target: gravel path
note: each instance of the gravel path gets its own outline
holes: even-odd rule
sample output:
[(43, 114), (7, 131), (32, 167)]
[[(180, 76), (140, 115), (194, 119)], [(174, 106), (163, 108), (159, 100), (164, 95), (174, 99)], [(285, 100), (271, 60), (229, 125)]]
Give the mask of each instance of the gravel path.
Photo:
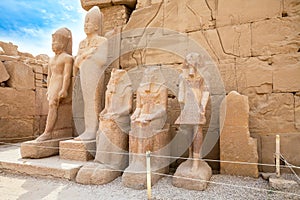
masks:
[[(0, 173), (0, 200), (9, 200), (16, 199), (20, 200), (51, 199), (69, 199), (76, 200), (78, 199), (93, 200), (128, 199), (134, 200), (137, 199), (147, 199), (147, 194), (146, 190), (135, 190), (121, 186), (121, 178), (119, 178), (109, 184), (100, 186), (82, 185), (69, 181), (57, 179), (49, 179), (29, 177), (30, 176), (15, 175), (4, 173)], [(152, 193), (153, 199), (167, 200), (168, 199), (178, 199), (176, 200), (187, 199), (191, 200), (194, 199), (253, 199), (296, 199), (300, 200), (300, 191), (299, 187), (288, 191), (279, 191), (271, 190), (268, 185), (268, 182), (261, 178), (257, 179), (245, 177), (238, 177), (223, 175), (213, 175), (211, 181), (216, 183), (210, 183), (208, 187), (205, 191), (190, 191), (172, 186), (170, 177), (162, 178), (152, 189)], [(297, 195), (287, 194), (290, 193), (296, 193)]]

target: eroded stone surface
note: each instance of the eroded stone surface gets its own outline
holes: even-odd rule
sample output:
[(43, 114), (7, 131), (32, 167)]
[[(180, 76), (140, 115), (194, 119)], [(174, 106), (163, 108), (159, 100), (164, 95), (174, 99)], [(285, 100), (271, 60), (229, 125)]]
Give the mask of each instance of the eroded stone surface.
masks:
[(222, 174), (240, 175), (243, 176), (258, 177), (258, 166), (254, 164), (242, 164), (223, 162), (221, 161), (243, 162), (256, 163), (258, 162), (257, 143), (256, 139), (250, 138), (249, 127), (249, 111), (248, 98), (233, 91), (228, 94), (223, 101), (221, 105), (220, 112), (220, 157), (221, 163), (220, 165)]
[(83, 164), (83, 162), (73, 161), (62, 160), (57, 156), (53, 156), (48, 158), (36, 159), (22, 159), (20, 153), (20, 148), (16, 146), (6, 145), (2, 145), (0, 153), (0, 168), (2, 171), (6, 171), (10, 173), (17, 173), (24, 174), (41, 177), (61, 178), (70, 180), (74, 180), (79, 169)]
[(27, 65), (21, 62), (9, 61), (5, 61), (4, 64), (8, 73), (10, 76), (10, 78), (7, 83), (9, 87), (11, 87), (19, 89), (35, 89), (34, 76), (33, 70)]
[(71, 140), (67, 140), (65, 141), (61, 141), (59, 144), (59, 154), (61, 159), (73, 160), (80, 161), (86, 161), (91, 160), (94, 158), (96, 150), (96, 141), (81, 141)]
[(248, 91), (247, 95), (249, 98), (250, 114), (249, 112), (250, 118), (250, 133), (259, 133), (263, 134), (272, 133), (287, 133), (296, 132), (295, 125), (294, 103), (294, 99), (293, 94), (289, 93), (275, 93), (269, 94), (257, 95), (252, 91)]
[[(200, 163), (198, 163), (198, 168), (193, 168), (193, 161), (189, 160), (187, 160), (178, 167), (172, 181), (172, 184), (177, 187), (192, 190), (197, 190), (201, 191), (206, 189), (209, 181), (212, 175), (212, 171), (210, 167), (206, 162), (202, 161), (196, 161)], [(195, 179), (196, 180), (191, 180), (191, 179)]]
[(298, 32), (300, 31), (299, 22), (300, 24), (300, 16), (294, 16), (296, 17), (282, 18), (277, 18), (255, 22), (251, 25), (252, 31), (252, 56), (267, 55), (279, 54), (288, 53), (294, 53), (298, 51), (300, 43)]
[(6, 81), (10, 78), (9, 74), (8, 74), (6, 69), (3, 63), (0, 61), (0, 83)]
[(216, 23), (218, 27), (221, 26), (235, 24), (240, 24), (250, 22), (257, 21), (269, 18), (277, 17), (281, 16), (282, 7), (281, 6), (281, 1), (267, 0), (255, 0), (246, 2), (242, 0), (234, 0), (229, 2), (226, 0), (219, 0), (217, 6)]
[(265, 62), (260, 60), (256, 58), (247, 58), (243, 59), (237, 59), (236, 62), (237, 87), (239, 93), (245, 94), (247, 92), (246, 90), (250, 88), (254, 90), (255, 92), (259, 94), (272, 93), (273, 75), (273, 70), (272, 66), (268, 65), (268, 62)]
[(58, 155), (59, 151), (59, 143), (60, 139), (56, 139), (54, 140), (40, 141), (40, 142), (35, 140), (24, 142), (21, 144), (21, 148), (20, 149), (22, 158), (40, 158), (49, 157), (54, 155)]

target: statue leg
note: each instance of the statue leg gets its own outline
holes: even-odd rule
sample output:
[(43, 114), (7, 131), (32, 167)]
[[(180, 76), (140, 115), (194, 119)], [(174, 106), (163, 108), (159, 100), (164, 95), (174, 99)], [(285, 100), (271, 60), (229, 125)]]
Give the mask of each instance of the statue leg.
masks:
[(55, 124), (57, 120), (57, 115), (59, 103), (59, 99), (49, 100), (49, 109), (46, 123), (46, 127), (44, 133), (37, 138), (36, 141), (43, 141), (53, 139), (52, 132), (54, 128)]
[(194, 139), (192, 144), (193, 152), (193, 158), (196, 160), (193, 160), (193, 168), (197, 168), (198, 166), (198, 159), (200, 159), (200, 156), (203, 139), (202, 126), (196, 125), (195, 125), (193, 129), (194, 129)]
[[(102, 105), (98, 105), (96, 104), (101, 104), (101, 100), (97, 101), (96, 96), (96, 91), (99, 81), (100, 81), (102, 85), (104, 80), (104, 76), (102, 76), (99, 80), (99, 74), (95, 73), (91, 73), (90, 72), (89, 77), (86, 77), (88, 73), (82, 73), (80, 74), (82, 91), (83, 92), (84, 106), (84, 115), (85, 127), (85, 131), (77, 137), (76, 136), (75, 140), (84, 140), (82, 141), (95, 140), (96, 138), (96, 133), (98, 129), (99, 122), (98, 117), (98, 113), (96, 110), (97, 107), (102, 107)], [(101, 94), (98, 96), (103, 96), (103, 92), (104, 91), (100, 91), (102, 95)]]

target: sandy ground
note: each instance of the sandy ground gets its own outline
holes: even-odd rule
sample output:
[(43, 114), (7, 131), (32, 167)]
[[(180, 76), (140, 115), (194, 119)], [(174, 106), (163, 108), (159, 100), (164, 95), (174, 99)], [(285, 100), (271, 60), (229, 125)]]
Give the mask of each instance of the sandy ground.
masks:
[[(70, 199), (75, 200), (80, 199), (91, 200), (95, 199), (99, 200), (116, 199), (147, 199), (147, 190), (135, 190), (121, 186), (121, 177), (108, 184), (100, 186), (82, 185), (69, 181), (58, 179), (51, 179), (37, 178), (28, 176), (8, 174), (2, 172), (0, 175), (0, 200), (11, 200), (16, 199), (20, 200), (51, 199)], [(209, 184), (208, 188), (204, 191), (190, 191), (172, 186), (170, 177), (166, 177), (160, 180), (152, 189), (152, 195), (153, 199), (236, 199), (300, 199), (300, 189), (298, 188), (288, 191), (279, 191), (271, 190), (268, 185), (268, 182), (261, 178), (257, 179), (241, 177), (218, 175), (213, 175), (211, 181), (214, 182)]]

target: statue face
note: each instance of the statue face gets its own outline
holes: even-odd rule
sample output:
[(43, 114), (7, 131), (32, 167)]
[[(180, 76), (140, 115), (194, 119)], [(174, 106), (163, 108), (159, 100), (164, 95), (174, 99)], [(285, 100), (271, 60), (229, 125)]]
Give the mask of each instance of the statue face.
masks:
[(87, 16), (85, 20), (84, 29), (84, 30), (86, 34), (90, 34), (96, 32), (97, 32), (99, 27), (98, 26), (91, 17)]
[(63, 45), (64, 42), (62, 37), (61, 36), (57, 34), (53, 34), (52, 37), (52, 48), (53, 52), (56, 52), (63, 51), (64, 47), (64, 43)]

